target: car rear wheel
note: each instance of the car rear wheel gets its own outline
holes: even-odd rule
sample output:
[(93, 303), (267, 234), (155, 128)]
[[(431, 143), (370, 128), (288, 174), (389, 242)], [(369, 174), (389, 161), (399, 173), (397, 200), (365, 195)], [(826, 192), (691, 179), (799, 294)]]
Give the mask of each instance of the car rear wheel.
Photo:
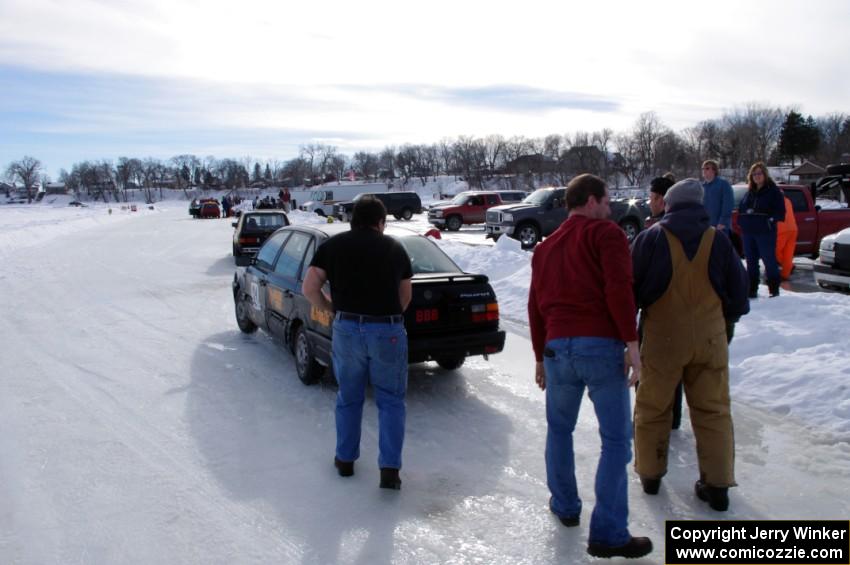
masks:
[(516, 235), (521, 244), (523, 249), (531, 249), (539, 242), (540, 236), (540, 231), (533, 223), (524, 223), (517, 227)]
[(625, 233), (628, 241), (631, 243), (640, 231), (640, 228), (638, 222), (632, 219), (623, 219), (619, 224), (621, 228)]
[(303, 326), (300, 326), (296, 331), (294, 352), (295, 356), (296, 370), (299, 378), (303, 384), (308, 385), (316, 384), (321, 376), (322, 372), (322, 366), (316, 362), (312, 351), (312, 347)]
[(439, 357), (435, 359), (436, 363), (444, 370), (453, 370), (457, 369), (462, 366), (465, 360), (465, 356), (461, 355), (459, 356), (453, 356)]
[(406, 221), (410, 221), (412, 218), (412, 214), (413, 216), (412, 210), (408, 208), (404, 208), (401, 212), (401, 219), (405, 220)]
[(459, 231), (462, 225), (462, 217), (455, 215), (447, 218), (446, 222), (446, 226), (449, 231)]
[(252, 321), (248, 315), (248, 306), (246, 296), (239, 296), (235, 303), (235, 315), (239, 329), (244, 333), (248, 334), (253, 333), (258, 329), (256, 324)]

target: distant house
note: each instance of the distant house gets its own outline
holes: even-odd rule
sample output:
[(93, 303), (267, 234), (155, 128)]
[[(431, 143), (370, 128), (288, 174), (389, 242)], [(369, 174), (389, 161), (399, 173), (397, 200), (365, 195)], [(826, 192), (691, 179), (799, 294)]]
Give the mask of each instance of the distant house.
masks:
[(56, 195), (67, 194), (67, 188), (65, 183), (59, 182), (54, 182), (50, 183), (43, 184), (44, 192), (49, 195)]
[(508, 174), (544, 173), (557, 171), (557, 161), (541, 154), (530, 154), (528, 155), (523, 155), (507, 163), (505, 169)]
[(17, 189), (14, 185), (3, 182), (0, 182), (0, 192), (4, 192), (7, 197), (11, 195), (11, 193), (15, 191)]
[(809, 161), (804, 161), (803, 164), (789, 171), (789, 177), (796, 177), (799, 182), (804, 184), (816, 181), (826, 174), (826, 170), (823, 168)]

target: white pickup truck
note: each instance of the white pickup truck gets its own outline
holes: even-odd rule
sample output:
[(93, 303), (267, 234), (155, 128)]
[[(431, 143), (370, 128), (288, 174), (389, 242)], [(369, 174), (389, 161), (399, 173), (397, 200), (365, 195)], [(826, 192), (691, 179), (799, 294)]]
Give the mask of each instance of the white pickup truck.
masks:
[(850, 291), (850, 228), (845, 228), (839, 232), (826, 236), (821, 240), (818, 259), (814, 264), (814, 278), (817, 284), (822, 287), (833, 287)]

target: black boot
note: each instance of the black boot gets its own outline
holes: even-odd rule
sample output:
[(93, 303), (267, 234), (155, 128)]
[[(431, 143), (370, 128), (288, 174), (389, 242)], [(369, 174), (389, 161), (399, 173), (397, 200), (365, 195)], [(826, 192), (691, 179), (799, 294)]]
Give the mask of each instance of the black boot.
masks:
[(646, 537), (632, 537), (627, 543), (621, 546), (610, 546), (599, 543), (592, 542), (588, 544), (587, 553), (594, 557), (607, 558), (617, 557), (632, 558), (638, 558), (649, 554), (653, 548), (651, 540)]
[(779, 296), (780, 280), (776, 279), (771, 279), (767, 281), (769, 292), (769, 297), (775, 297)]
[(728, 487), (716, 487), (708, 485), (701, 480), (698, 480), (695, 485), (695, 492), (697, 497), (701, 500), (709, 503), (709, 506), (716, 511), (727, 511), (729, 504), (728, 491)]
[(758, 297), (758, 290), (759, 282), (758, 278), (754, 279), (750, 279), (749, 291), (748, 296), (749, 298), (754, 299)]
[(334, 464), (337, 469), (339, 475), (343, 477), (348, 477), (354, 474), (354, 461), (342, 461), (335, 457), (334, 460)]
[(644, 493), (652, 495), (657, 495), (660, 489), (661, 479), (657, 478), (653, 479), (641, 477), (640, 479)]
[(401, 481), (399, 477), (399, 469), (393, 468), (380, 468), (380, 482), (379, 487), (385, 489), (400, 490), (401, 486)]

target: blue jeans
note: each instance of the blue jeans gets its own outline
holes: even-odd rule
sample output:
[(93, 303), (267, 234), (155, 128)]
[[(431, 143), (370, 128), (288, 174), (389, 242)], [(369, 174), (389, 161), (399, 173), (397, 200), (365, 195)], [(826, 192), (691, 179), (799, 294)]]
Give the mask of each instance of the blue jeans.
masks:
[(773, 231), (755, 235), (744, 233), (743, 238), (743, 244), (746, 258), (747, 270), (751, 284), (758, 284), (760, 272), (759, 263), (759, 258), (764, 262), (766, 278), (769, 281), (780, 281), (780, 273), (777, 260), (776, 247), (777, 235), (776, 231)]
[(631, 538), (627, 525), (628, 514), (627, 465), (631, 459), (632, 426), (629, 391), (624, 373), (624, 342), (615, 339), (594, 337), (555, 338), (547, 343), (544, 358), (546, 378), (546, 408), (548, 427), (546, 451), (547, 482), (552, 495), (551, 508), (554, 513), (563, 517), (579, 516), (582, 506), (576, 485), (573, 435), (585, 386), (593, 403), (599, 425), (602, 447), (595, 480), (596, 505), (591, 518), (589, 542), (617, 546), (627, 543)]
[(336, 457), (343, 461), (354, 461), (359, 458), (362, 416), (367, 384), (372, 384), (379, 415), (379, 467), (400, 469), (406, 414), (405, 399), (408, 371), (408, 346), (404, 323), (363, 323), (347, 320), (333, 320), (332, 350), (333, 366), (338, 386), (336, 409), (336, 422), (337, 434)]

